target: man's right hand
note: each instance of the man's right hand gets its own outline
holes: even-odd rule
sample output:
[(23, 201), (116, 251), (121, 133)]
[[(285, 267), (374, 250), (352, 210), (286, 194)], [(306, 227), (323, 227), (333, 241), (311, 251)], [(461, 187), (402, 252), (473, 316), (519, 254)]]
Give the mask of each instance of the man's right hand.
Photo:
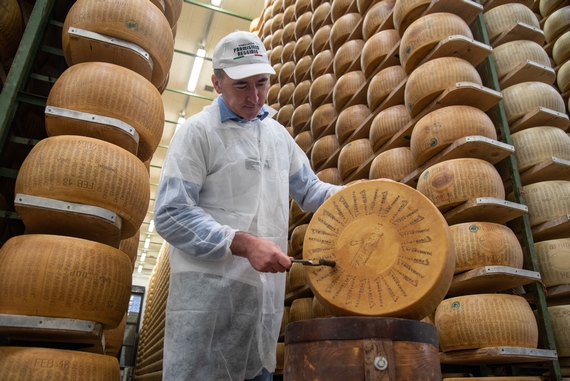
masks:
[(254, 269), (261, 272), (269, 272), (271, 273), (284, 272), (292, 266), (292, 258), (282, 251), (280, 247), (272, 241), (254, 236), (248, 233), (242, 232), (236, 232), (230, 248), (233, 255), (239, 256), (247, 258)]

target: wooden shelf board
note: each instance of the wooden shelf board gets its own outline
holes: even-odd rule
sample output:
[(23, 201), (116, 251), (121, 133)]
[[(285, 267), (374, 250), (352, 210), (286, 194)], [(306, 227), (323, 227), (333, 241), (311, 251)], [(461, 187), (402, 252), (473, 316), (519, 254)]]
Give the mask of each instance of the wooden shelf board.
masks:
[(492, 347), (468, 350), (463, 350), (448, 352), (440, 352), (440, 363), (445, 364), (477, 365), (494, 364), (500, 364), (523, 363), (551, 361), (557, 359), (556, 351), (551, 350), (515, 347), (498, 346), (500, 347)]
[(313, 297), (313, 293), (312, 290), (309, 285), (306, 285), (301, 288), (285, 295), (285, 300), (284, 305), (286, 306), (290, 306), (294, 300), (302, 298), (306, 298)]
[(466, 295), (480, 293), (492, 293), (507, 290), (515, 287), (522, 286), (541, 279), (540, 273), (522, 269), (505, 266), (484, 266), (454, 276), (449, 290), (446, 296), (453, 296)]
[[(554, 157), (551, 157), (520, 173), (520, 179), (523, 186), (539, 182), (546, 181), (557, 180), (570, 181), (570, 161)], [(512, 192), (512, 183), (510, 179), (508, 179), (504, 182), (505, 192), (508, 194)]]
[[(462, 35), (452, 35), (440, 41), (427, 55), (418, 65), (419, 66), (426, 62), (443, 57), (455, 57), (464, 59), (476, 67), (492, 53), (492, 47)], [(472, 3), (472, 0), (467, 0), (468, 2)]]
[(556, 73), (554, 69), (537, 63), (533, 61), (527, 60), (519, 65), (499, 81), (499, 85), (502, 90), (513, 85), (528, 81), (532, 78), (532, 81), (541, 82), (551, 85), (556, 81)]
[(520, 22), (514, 23), (506, 30), (499, 36), (492, 41), (491, 46), (494, 48), (502, 44), (518, 40), (528, 40), (536, 42), (540, 45), (544, 45), (545, 39), (544, 32), (539, 28), (534, 27), (530, 25)]
[(502, 224), (528, 213), (528, 207), (524, 205), (497, 198), (487, 197), (482, 197), (470, 200), (444, 213), (443, 215), (449, 225), (473, 221), (488, 222), (492, 222)]
[(570, 125), (569, 115), (543, 107), (537, 107), (514, 122), (510, 124), (510, 130), (511, 134), (529, 128), (539, 126), (550, 126), (560, 128), (566, 131)]
[(533, 238), (535, 242), (547, 240), (564, 238), (568, 238), (570, 230), (570, 214), (567, 214), (533, 227), (532, 231)]
[[(484, 12), (486, 12), (498, 6), (513, 2), (511, 1), (513, 0), (489, 0), (485, 3), (484, 8)], [(517, 2), (521, 3), (529, 8), (531, 8), (532, 4), (533, 4), (534, 0), (520, 0)]]
[(423, 164), (403, 179), (400, 181), (415, 188), (419, 177), (423, 171), (432, 166), (443, 161), (460, 158), (476, 158), (484, 160), (494, 164), (502, 160), (514, 152), (514, 146), (482, 136), (467, 136), (457, 140)]
[(424, 13), (424, 15), (429, 14), (443, 12), (452, 13), (461, 17), (469, 26), (483, 10), (483, 6), (472, 0), (433, 0)]

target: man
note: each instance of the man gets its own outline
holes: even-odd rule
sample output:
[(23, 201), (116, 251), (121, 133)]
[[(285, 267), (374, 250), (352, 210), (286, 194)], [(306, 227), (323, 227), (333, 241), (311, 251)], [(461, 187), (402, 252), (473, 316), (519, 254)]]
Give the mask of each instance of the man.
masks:
[(276, 112), (264, 105), (269, 85), (269, 74), (274, 74), (261, 39), (251, 33), (236, 31), (223, 38), (214, 50), (212, 82), (219, 96), (211, 105), (189, 119), (179, 128), (171, 142), (164, 164), (156, 198), (154, 220), (158, 232), (170, 245), (171, 275), (166, 317), (163, 376), (165, 381), (180, 380), (271, 380), (276, 363), (275, 352), (283, 311), (285, 287), (285, 271), (291, 267), (292, 259), (286, 255), (290, 195), (304, 210), (315, 211), (327, 197), (341, 188), (320, 181), (311, 169), (306, 155), (296, 144), (284, 127), (270, 117)]

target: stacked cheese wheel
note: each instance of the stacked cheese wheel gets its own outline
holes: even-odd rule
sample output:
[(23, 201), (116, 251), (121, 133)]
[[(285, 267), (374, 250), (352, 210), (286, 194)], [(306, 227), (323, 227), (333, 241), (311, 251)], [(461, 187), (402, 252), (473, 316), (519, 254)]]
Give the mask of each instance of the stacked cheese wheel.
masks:
[(17, 0), (5, 0), (0, 5), (0, 25), (4, 26), (0, 29), (0, 63), (5, 63), (12, 57), (13, 57), (19, 45), (23, 30), (21, 10)]

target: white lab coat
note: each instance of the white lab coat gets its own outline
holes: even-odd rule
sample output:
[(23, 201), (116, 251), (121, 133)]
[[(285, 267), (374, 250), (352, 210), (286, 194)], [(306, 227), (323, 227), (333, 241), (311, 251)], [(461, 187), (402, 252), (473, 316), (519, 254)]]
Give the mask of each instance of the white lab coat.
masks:
[(274, 241), (286, 253), (287, 245), (289, 195), (295, 199), (304, 210), (315, 211), (325, 198), (341, 188), (320, 181), (312, 171), (305, 153), (298, 147), (285, 128), (271, 118), (243, 123), (228, 121), (221, 123), (219, 106), (216, 100), (200, 113), (188, 119), (179, 129), (172, 140), (164, 163), (156, 199), (154, 220), (157, 230), (170, 244), (170, 258), (171, 274), (165, 335), (163, 376), (165, 381), (182, 380), (229, 380), (238, 381), (255, 377), (263, 367), (273, 373), (276, 363), (275, 352), (283, 311), (285, 287), (285, 274), (261, 273), (253, 269), (247, 259), (232, 255), (229, 248), (236, 231), (243, 231)]

